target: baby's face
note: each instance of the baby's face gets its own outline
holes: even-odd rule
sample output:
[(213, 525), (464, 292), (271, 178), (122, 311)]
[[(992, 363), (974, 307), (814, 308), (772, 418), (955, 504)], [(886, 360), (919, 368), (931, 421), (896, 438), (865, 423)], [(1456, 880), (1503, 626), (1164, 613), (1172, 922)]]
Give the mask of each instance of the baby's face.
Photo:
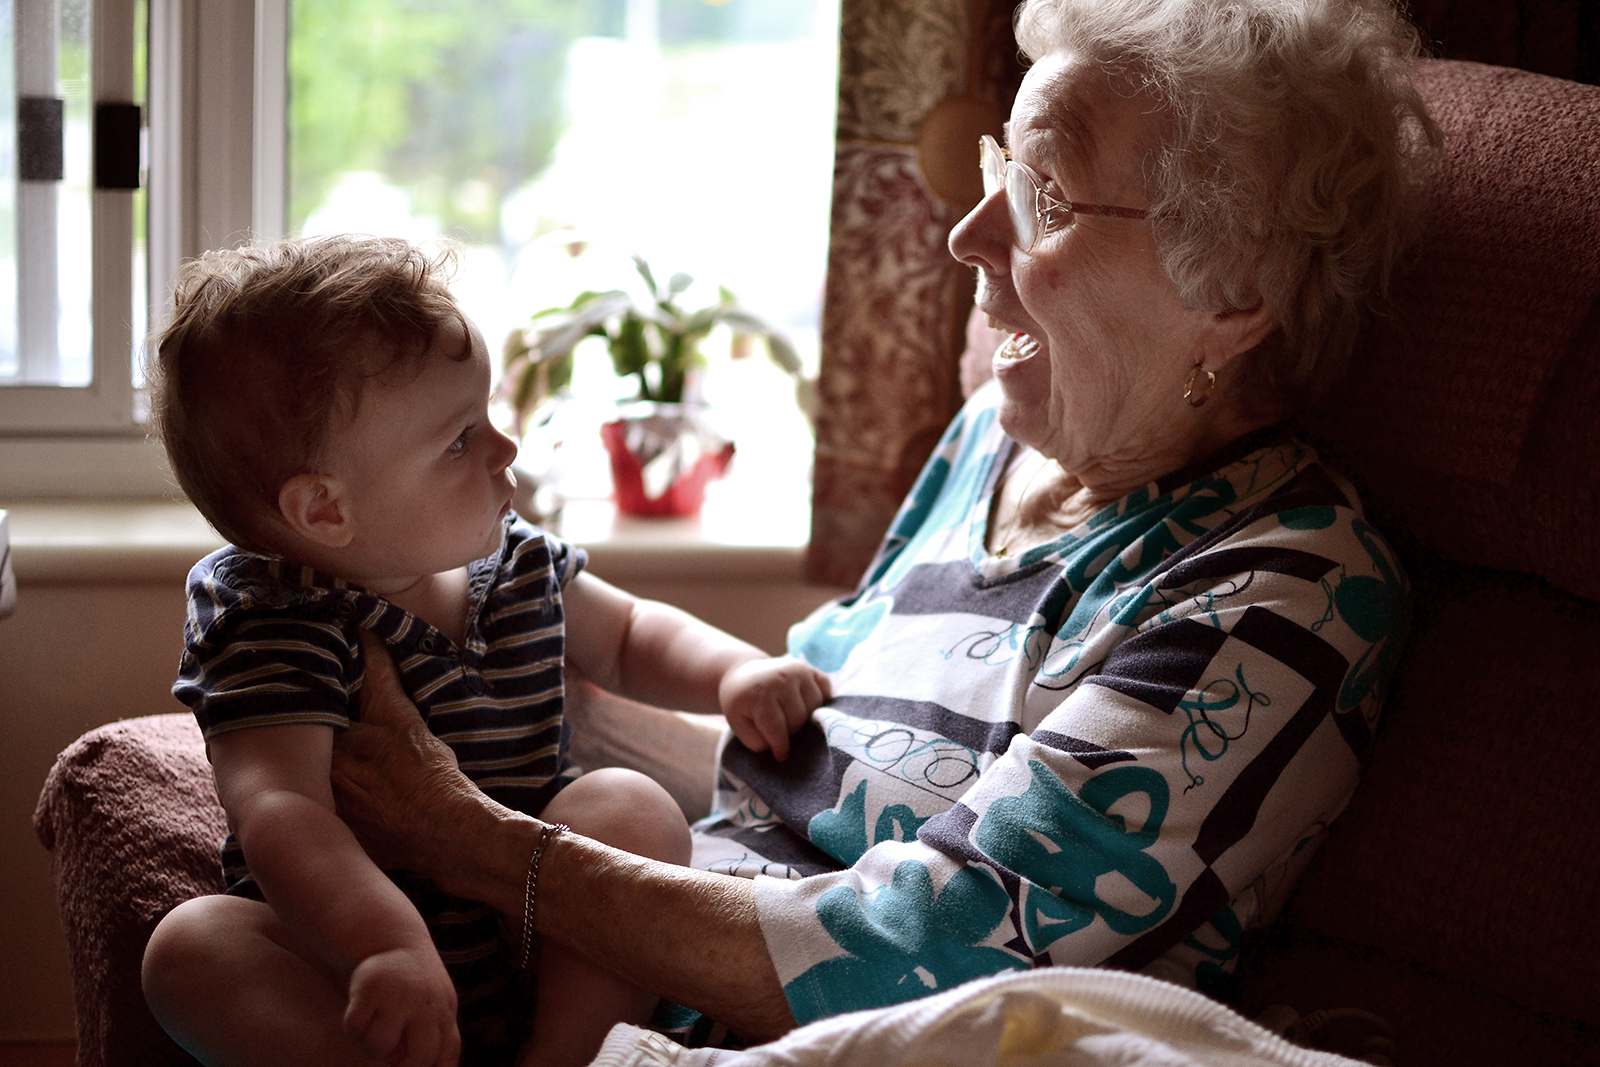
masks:
[[(450, 570), (497, 551), (516, 480), (509, 469), (518, 446), (490, 423), (487, 410), (490, 387), (489, 357), (483, 337), (474, 325), (463, 338), (463, 326), (452, 318), (443, 328), (419, 369), (403, 368), (393, 382), (375, 378), (363, 386), (355, 418), (328, 435), (325, 467), (341, 482), (352, 508), (355, 535), (347, 551), (350, 565), (341, 569), (342, 576), (360, 581), (417, 576)], [(452, 359), (469, 339), (472, 354), (465, 360)]]

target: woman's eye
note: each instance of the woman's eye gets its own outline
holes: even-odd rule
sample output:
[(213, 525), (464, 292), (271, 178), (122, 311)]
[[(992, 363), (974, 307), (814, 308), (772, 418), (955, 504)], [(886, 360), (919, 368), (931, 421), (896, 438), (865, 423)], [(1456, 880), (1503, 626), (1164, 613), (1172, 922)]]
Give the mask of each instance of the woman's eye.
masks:
[(447, 453), (451, 455), (459, 455), (463, 453), (467, 450), (468, 438), (474, 427), (469, 426), (454, 440), (450, 444), (447, 448)]

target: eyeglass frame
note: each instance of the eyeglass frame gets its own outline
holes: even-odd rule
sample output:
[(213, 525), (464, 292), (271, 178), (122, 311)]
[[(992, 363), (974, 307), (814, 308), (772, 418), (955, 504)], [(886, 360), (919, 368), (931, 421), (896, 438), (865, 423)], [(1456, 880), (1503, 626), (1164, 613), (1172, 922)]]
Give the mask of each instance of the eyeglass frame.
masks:
[[(1071, 223), (1073, 215), (1080, 214), (1145, 220), (1150, 215), (1147, 210), (1108, 205), (1080, 204), (1051, 196), (1043, 190), (1048, 181), (1027, 165), (1011, 158), (1008, 152), (991, 135), (980, 135), (980, 170), (982, 174), (985, 200), (1003, 189), (1012, 223), (1014, 244), (1022, 251), (1031, 254), (1041, 238), (1062, 229)], [(1026, 248), (1022, 243), (1018, 206), (1011, 196), (1009, 176), (1013, 166), (1025, 177), (1034, 190), (1034, 235)], [(991, 188), (989, 162), (991, 158), (999, 160), (998, 182)]]

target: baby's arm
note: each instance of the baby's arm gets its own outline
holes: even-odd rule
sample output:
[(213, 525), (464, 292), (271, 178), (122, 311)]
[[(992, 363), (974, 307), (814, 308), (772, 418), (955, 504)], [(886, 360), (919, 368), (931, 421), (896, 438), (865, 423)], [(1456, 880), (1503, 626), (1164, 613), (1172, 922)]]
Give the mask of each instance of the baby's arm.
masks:
[(372, 1055), (395, 1064), (454, 1067), (459, 1050), (454, 989), (420, 915), (401, 891), (372, 863), (335, 811), (329, 778), (333, 730), (320, 725), (282, 725), (239, 729), (214, 736), (207, 744), (220, 798), (254, 875), (273, 910), (318, 957), (348, 981), (347, 1032)]
[(648, 703), (695, 712), (725, 714), (735, 735), (754, 751), (771, 749), (778, 760), (788, 755), (789, 738), (830, 695), (828, 676), (805, 663), (788, 657), (770, 658), (761, 650), (669, 605), (636, 598), (585, 572), (580, 572), (564, 588), (567, 658), (591, 680), (605, 689)]

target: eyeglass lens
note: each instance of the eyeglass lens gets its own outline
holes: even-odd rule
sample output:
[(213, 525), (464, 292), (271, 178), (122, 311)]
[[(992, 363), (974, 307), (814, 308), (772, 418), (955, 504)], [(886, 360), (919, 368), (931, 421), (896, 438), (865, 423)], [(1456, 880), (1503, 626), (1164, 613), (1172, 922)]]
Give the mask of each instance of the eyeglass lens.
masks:
[(1031, 251), (1036, 240), (1039, 221), (1037, 206), (1037, 189), (1022, 167), (1013, 165), (1006, 168), (1006, 185), (1007, 201), (1018, 247), (1025, 251)]
[(986, 137), (981, 140), (981, 165), (985, 197), (990, 196), (1003, 185), (1017, 246), (1024, 251), (1031, 251), (1037, 236), (1039, 218), (1037, 202), (1038, 190), (1023, 168), (1008, 161), (996, 141)]
[(985, 136), (980, 142), (981, 151), (980, 156), (984, 196), (991, 196), (1004, 183), (1005, 159), (996, 142)]

